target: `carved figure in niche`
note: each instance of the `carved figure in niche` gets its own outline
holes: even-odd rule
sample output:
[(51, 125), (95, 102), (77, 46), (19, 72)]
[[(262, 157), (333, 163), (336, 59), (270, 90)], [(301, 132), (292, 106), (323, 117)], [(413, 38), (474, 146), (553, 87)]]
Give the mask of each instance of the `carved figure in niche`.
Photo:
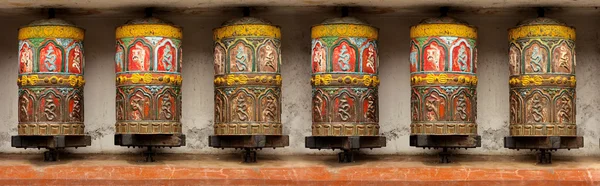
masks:
[(265, 52), (262, 59), (263, 63), (263, 66), (268, 67), (269, 67), (274, 71), (276, 70), (275, 65), (275, 60), (274, 51), (272, 47), (268, 44), (264, 47), (264, 52)]
[(323, 101), (321, 97), (319, 96), (314, 96), (313, 99), (313, 117), (315, 121), (323, 121), (323, 116), (321, 107), (323, 103)]
[(161, 57), (162, 68), (163, 66), (166, 71), (171, 71), (172, 67), (173, 67), (172, 62), (173, 62), (173, 58), (171, 50), (173, 49), (171, 47), (168, 43), (165, 47)]
[(72, 109), (71, 113), (69, 113), (71, 120), (80, 120), (81, 114), (80, 116), (81, 108), (80, 103), (81, 99), (79, 95), (80, 94), (74, 94), (74, 95), (72, 99), (73, 103), (72, 104)]
[(320, 43), (316, 43), (314, 48), (313, 51), (312, 64), (313, 62), (313, 72), (324, 72), (326, 68), (326, 58), (325, 60), (326, 55), (326, 51), (324, 47), (320, 45), (322, 44)]
[(427, 47), (425, 51), (426, 53), (426, 62), (424, 66), (424, 70), (427, 71), (439, 71), (444, 70), (444, 66), (443, 61), (441, 61), (442, 56), (442, 52), (437, 42), (431, 42), (431, 44)]
[(516, 96), (512, 95), (510, 98), (510, 123), (511, 123), (515, 124), (519, 122), (517, 120), (518, 114), (518, 107), (519, 103), (516, 98)]
[(347, 94), (343, 94), (339, 100), (338, 114), (339, 118), (343, 121), (347, 121), (351, 116), (349, 112), (350, 112), (351, 106), (349, 103)]
[(466, 53), (466, 50), (464, 45), (461, 45), (459, 49), (458, 57), (457, 60), (459, 67), (460, 70), (462, 71), (466, 71), (468, 66), (467, 65), (468, 61), (468, 57)]
[(33, 66), (33, 54), (32, 49), (28, 46), (30, 45), (23, 45), (23, 46), (20, 53), (20, 63), (21, 69), (20, 69), (22, 73), (27, 73), (32, 72)]
[(275, 101), (276, 101), (274, 96), (270, 94), (269, 94), (265, 97), (265, 101), (264, 103), (265, 107), (262, 112), (262, 117), (263, 121), (269, 122), (273, 122), (276, 121), (275, 114), (277, 110), (277, 105), (276, 107)]
[(458, 118), (456, 119), (464, 121), (466, 120), (468, 115), (467, 112), (466, 94), (462, 94), (458, 96), (456, 104), (456, 115)]
[(224, 121), (222, 117), (222, 110), (223, 102), (220, 96), (217, 96), (216, 100), (215, 101), (215, 123), (219, 123)]
[(537, 43), (533, 43), (530, 48), (527, 49), (524, 55), (526, 56), (525, 63), (526, 61), (526, 71), (532, 73), (530, 72), (537, 73), (542, 73), (547, 71), (547, 66), (546, 68), (547, 60), (546, 61), (547, 57), (546, 58), (548, 51), (544, 48), (543, 48)]
[(20, 101), (20, 117), (21, 121), (29, 121), (29, 109), (30, 101), (25, 94), (21, 96)]
[(237, 102), (237, 107), (235, 113), (236, 113), (239, 120), (240, 121), (245, 121), (249, 120), (248, 107), (247, 103), (246, 102), (246, 95), (242, 93), (240, 93), (237, 98), (236, 100)]
[(81, 71), (81, 51), (79, 46), (76, 46), (74, 49), (72, 61), (71, 67), (71, 71), (69, 72), (80, 73)]
[(375, 46), (371, 45), (367, 48), (367, 52), (366, 65), (370, 70), (370, 72), (375, 72), (375, 52), (374, 47)]
[(418, 52), (416, 46), (413, 44), (411, 44), (411, 48), (409, 56), (410, 66), (410, 72), (416, 72), (417, 70), (417, 58)]
[(49, 121), (53, 121), (57, 117), (56, 110), (56, 106), (54, 102), (54, 96), (53, 94), (49, 94), (47, 98), (46, 96), (44, 107), (44, 114), (45, 118)]
[(142, 42), (137, 42), (134, 46), (134, 47), (131, 51), (132, 58), (131, 56), (131, 58), (133, 63), (130, 63), (130, 65), (129, 69), (138, 71), (142, 70), (146, 70), (148, 69), (147, 62), (148, 64), (147, 57), (148, 53), (147, 48), (143, 46)]
[(437, 95), (433, 94), (432, 94), (426, 98), (425, 106), (426, 108), (426, 116), (428, 121), (438, 121), (439, 117), (439, 111), (440, 99)]
[(555, 50), (555, 61), (557, 61), (554, 65), (555, 72), (571, 73), (571, 62), (570, 57), (571, 53), (568, 47), (563, 43), (563, 44), (556, 49)]
[(510, 69), (510, 74), (513, 75), (518, 75), (520, 72), (520, 58), (519, 51), (516, 46), (512, 45), (511, 46), (509, 52), (509, 63), (511, 68)]
[(45, 56), (44, 63), (45, 66), (48, 71), (53, 71), (57, 70), (56, 63), (57, 57), (55, 53), (54, 48), (52, 45), (49, 45), (47, 51), (45, 52), (47, 52)]
[(415, 121), (419, 120), (419, 111), (420, 113), (419, 104), (419, 99), (420, 99), (417, 93), (413, 92), (411, 95), (411, 106), (412, 112), (411, 110), (412, 116), (412, 120)]
[(248, 67), (247, 66), (248, 61), (248, 57), (242, 45), (238, 46), (236, 55), (235, 57), (236, 67), (238, 71), (246, 71)]
[(133, 120), (137, 120), (135, 121), (143, 120), (145, 115), (145, 105), (148, 104), (149, 100), (144, 96), (142, 92), (138, 91), (131, 99), (130, 103), (132, 114), (131, 112), (130, 119)]
[(172, 116), (171, 105), (172, 107), (171, 96), (168, 94), (166, 94), (166, 95), (162, 97), (161, 104), (161, 115), (166, 119), (172, 119), (173, 114)]
[(375, 122), (376, 120), (376, 107), (375, 98), (373, 95), (369, 95), (366, 100), (367, 102), (367, 106), (366, 111), (364, 114), (364, 116), (367, 122)]
[(558, 110), (557, 113), (557, 118), (556, 118), (559, 123), (566, 123), (570, 122), (572, 106), (571, 108), (571, 101), (567, 96), (563, 96), (556, 102), (558, 102), (557, 105)]
[(528, 105), (528, 110), (530, 117), (528, 118), (528, 122), (545, 122), (546, 120), (545, 115), (546, 117), (546, 111), (545, 107), (547, 102), (540, 94), (534, 94), (532, 98), (530, 100)]
[(346, 71), (350, 70), (350, 63), (349, 65), (350, 59), (350, 55), (348, 54), (348, 50), (346, 46), (347, 45), (343, 45), (338, 55), (338, 60), (337, 62), (340, 67), (342, 71)]
[(224, 72), (224, 60), (223, 49), (218, 46), (216, 46), (214, 50), (214, 66), (215, 74), (223, 74)]
[(123, 63), (124, 53), (122, 48), (117, 44), (117, 51), (115, 57), (115, 64), (116, 62), (115, 71), (117, 72), (121, 72), (123, 68)]

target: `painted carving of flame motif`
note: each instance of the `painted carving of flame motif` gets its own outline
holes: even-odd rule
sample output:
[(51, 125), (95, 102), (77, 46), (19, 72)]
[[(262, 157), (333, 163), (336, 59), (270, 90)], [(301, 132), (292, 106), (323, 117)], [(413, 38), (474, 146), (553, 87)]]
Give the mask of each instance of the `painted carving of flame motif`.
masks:
[(265, 48), (265, 54), (263, 58), (264, 64), (264, 65), (273, 69), (275, 71), (274, 62), (275, 57), (274, 56), (272, 47), (270, 45), (266, 45)]
[(338, 65), (340, 66), (341, 70), (346, 71), (350, 69), (350, 63), (349, 65), (350, 55), (348, 54), (348, 50), (346, 46), (347, 45), (343, 45), (341, 49), (339, 54), (338, 55), (339, 59), (338, 60)]
[(80, 118), (80, 109), (81, 111), (80, 100), (81, 102), (79, 95), (77, 94), (75, 94), (73, 98), (73, 107), (72, 111), (69, 115), (72, 121), (73, 120), (79, 120)]
[(171, 47), (168, 45), (166, 45), (165, 49), (164, 49), (161, 62), (163, 66), (164, 68), (165, 66), (165, 70), (170, 71), (171, 71), (172, 65), (172, 60), (173, 58), (171, 52)]
[(465, 120), (467, 119), (467, 113), (465, 97), (467, 97), (463, 94), (459, 96), (457, 100), (456, 112), (460, 119), (464, 121)]
[(459, 49), (458, 62), (460, 70), (463, 71), (467, 70), (467, 60), (468, 56), (467, 56), (465, 47), (462, 44)]
[(367, 62), (366, 66), (370, 68), (371, 70), (375, 71), (375, 64), (374, 51), (373, 46), (370, 46), (368, 49), (368, 53)]
[(511, 96), (510, 105), (510, 115), (511, 123), (517, 123), (517, 105), (518, 103), (515, 97), (513, 96)]
[(55, 53), (54, 48), (51, 44), (48, 48), (47, 52), (45, 56), (44, 65), (45, 65), (47, 70), (50, 71), (55, 71), (56, 69), (56, 63), (57, 57)]
[(275, 103), (275, 99), (273, 95), (269, 94), (270, 95), (267, 95), (265, 99), (266, 99), (265, 107), (262, 112), (263, 112), (262, 115), (264, 121), (270, 122), (275, 121), (275, 113), (277, 109), (277, 107)]
[(321, 97), (317, 96), (315, 96), (313, 100), (313, 118), (315, 118), (315, 121), (323, 121), (322, 111), (321, 108), (322, 102), (323, 102)]
[(540, 71), (542, 68), (541, 59), (542, 61), (542, 56), (539, 51), (539, 47), (538, 46), (534, 46), (533, 51), (531, 55), (531, 61), (530, 65), (533, 71), (536, 72), (540, 72)]
[(350, 105), (348, 102), (348, 97), (345, 93), (340, 99), (339, 101), (338, 114), (338, 115), (342, 121), (347, 121), (351, 117), (349, 113), (350, 111), (351, 106)]
[(148, 102), (146, 98), (143, 96), (141, 92), (139, 92), (135, 94), (131, 100), (130, 104), (132, 108), (132, 112), (133, 111), (130, 117), (133, 120), (142, 120), (143, 118), (144, 108), (144, 104), (146, 104)]
[(541, 122), (543, 121), (542, 106), (541, 100), (539, 95), (535, 94), (533, 98), (530, 112), (532, 116), (532, 119), (536, 122)]
[(376, 116), (375, 99), (373, 95), (369, 95), (367, 98), (367, 102), (368, 104), (366, 114), (365, 112), (364, 116), (368, 122), (375, 122), (376, 120)]
[(248, 58), (246, 53), (245, 52), (243, 47), (241, 46), (239, 46), (237, 50), (236, 59), (235, 58), (236, 64), (236, 68), (237, 66), (238, 71), (246, 71), (247, 67), (247, 62)]
[(56, 108), (56, 106), (54, 102), (54, 97), (51, 93), (46, 99), (45, 102), (46, 100), (44, 107), (44, 114), (47, 120), (49, 121), (53, 121), (56, 117), (56, 112), (55, 114)]
[(161, 113), (164, 117), (166, 119), (172, 119), (172, 114), (171, 107), (172, 103), (171, 102), (171, 98), (169, 94), (166, 94), (162, 99)]
[(570, 99), (568, 97), (564, 96), (560, 99), (559, 104), (560, 104), (559, 109), (557, 115), (559, 123), (563, 123), (568, 122), (570, 121), (571, 103)]
[(237, 106), (236, 113), (240, 121), (246, 121), (249, 119), (248, 108), (246, 101), (245, 95), (240, 93), (237, 99)]
[(559, 67), (565, 68), (568, 71), (570, 71), (569, 64), (568, 65), (569, 58), (567, 48), (564, 46), (560, 46), (559, 51), (560, 49), (559, 57)]
[(222, 111), (221, 109), (223, 102), (220, 97), (217, 97), (215, 107), (215, 122), (218, 123), (222, 122)]

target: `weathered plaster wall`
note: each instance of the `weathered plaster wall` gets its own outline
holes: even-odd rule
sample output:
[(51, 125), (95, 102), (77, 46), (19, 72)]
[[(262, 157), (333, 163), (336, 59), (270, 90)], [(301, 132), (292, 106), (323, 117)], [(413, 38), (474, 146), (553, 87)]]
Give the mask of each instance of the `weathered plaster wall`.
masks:
[[(478, 115), (479, 133), (482, 137), (482, 147), (459, 152), (465, 153), (497, 155), (502, 154), (516, 154), (520, 152), (503, 149), (503, 137), (508, 135), (508, 80), (507, 29), (523, 19), (535, 16), (533, 11), (501, 13), (479, 11), (475, 13), (461, 12), (453, 15), (479, 27), (479, 54)], [(425, 13), (414, 16), (405, 11), (398, 13), (391, 13), (364, 15), (358, 15), (380, 29), (380, 78), (382, 82), (380, 88), (380, 119), (381, 131), (388, 139), (387, 147), (364, 152), (375, 154), (416, 154), (437, 152), (409, 147), (408, 141), (410, 118), (409, 72), (408, 67), (409, 27), (424, 18), (438, 15)], [(184, 27), (183, 116), (184, 131), (187, 136), (187, 146), (162, 150), (166, 152), (212, 154), (232, 152), (207, 147), (207, 136), (212, 134), (213, 114), (212, 29), (241, 13), (224, 12), (220, 14), (207, 16), (171, 13), (161, 17)], [(304, 148), (304, 136), (310, 135), (311, 116), (310, 105), (311, 96), (310, 75), (310, 26), (316, 24), (329, 17), (338, 16), (331, 11), (279, 11), (275, 13), (254, 14), (258, 17), (265, 18), (282, 27), (283, 83), (283, 113), (284, 133), (290, 135), (290, 146), (282, 149), (265, 149), (261, 153), (296, 154), (331, 153), (331, 151), (317, 151)], [(93, 137), (92, 146), (69, 151), (80, 153), (119, 153), (139, 151), (113, 145), (115, 115), (114, 64), (114, 28), (134, 17), (114, 15), (110, 16), (60, 16), (86, 29), (85, 47), (86, 55), (85, 117), (86, 131)], [(599, 30), (600, 14), (577, 14), (578, 9), (573, 9), (570, 13), (548, 14), (548, 16), (558, 18), (577, 28), (577, 114), (578, 134), (585, 136), (585, 148), (561, 153), (571, 155), (599, 155), (598, 143), (599, 131), (597, 125), (600, 119), (600, 93), (598, 95), (600, 70), (600, 49)], [(3, 27), (0, 36), (0, 101), (3, 105), (0, 111), (0, 152), (40, 152), (36, 150), (23, 150), (10, 147), (10, 136), (16, 134), (17, 114), (17, 28), (41, 17), (25, 15), (9, 15), (0, 18)]]

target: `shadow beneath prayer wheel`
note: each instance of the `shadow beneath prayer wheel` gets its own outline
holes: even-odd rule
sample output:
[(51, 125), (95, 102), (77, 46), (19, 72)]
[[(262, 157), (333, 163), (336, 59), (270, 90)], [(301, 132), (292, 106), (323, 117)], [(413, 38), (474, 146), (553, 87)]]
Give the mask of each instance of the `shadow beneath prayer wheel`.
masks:
[(509, 136), (504, 138), (504, 144), (505, 148), (518, 150), (523, 149), (528, 149), (532, 151), (538, 151), (537, 156), (537, 160), (538, 164), (552, 164), (552, 156), (551, 152), (560, 149), (576, 149), (584, 147), (584, 140), (582, 136)]
[(185, 135), (181, 134), (126, 134), (116, 134), (114, 141), (115, 145), (131, 147), (145, 148), (148, 150), (141, 152), (145, 158), (144, 162), (155, 162), (154, 155), (155, 157), (156, 153), (153, 148), (168, 148), (185, 146)]
[(209, 137), (209, 146), (215, 148), (221, 148), (223, 149), (228, 148), (241, 149), (243, 150), (242, 157), (243, 163), (255, 163), (257, 159), (256, 150), (260, 150), (264, 148), (282, 148), (289, 145), (289, 135), (214, 135)]
[(440, 163), (451, 163), (450, 158), (452, 154), (447, 149), (464, 149), (481, 147), (481, 136), (477, 135), (410, 135), (410, 146), (426, 148), (441, 149), (443, 151), (439, 153)]
[(91, 144), (91, 137), (87, 135), (60, 135), (58, 136), (12, 136), (11, 142), (11, 146), (17, 148), (21, 148), (28, 149), (26, 148), (48, 149), (48, 151), (44, 152), (44, 161), (49, 162), (59, 161), (60, 150), (67, 148), (74, 148), (90, 146)]
[(343, 152), (338, 153), (338, 163), (351, 163), (356, 161), (355, 155), (357, 154), (360, 149), (366, 149), (381, 148), (386, 146), (386, 138), (383, 136), (309, 136), (305, 138), (305, 147), (311, 149), (316, 149), (320, 150), (322, 149), (343, 150)]

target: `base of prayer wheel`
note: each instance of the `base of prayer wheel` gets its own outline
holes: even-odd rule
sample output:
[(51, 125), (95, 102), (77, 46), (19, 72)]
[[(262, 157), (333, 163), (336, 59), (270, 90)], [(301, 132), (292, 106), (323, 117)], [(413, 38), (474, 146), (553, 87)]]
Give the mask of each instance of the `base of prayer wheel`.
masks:
[(213, 135), (209, 137), (209, 146), (215, 148), (228, 148), (243, 149), (244, 151), (242, 155), (243, 163), (255, 163), (257, 158), (255, 150), (259, 150), (263, 148), (281, 148), (289, 146), (289, 135)]
[(60, 148), (61, 149), (73, 147), (77, 148), (82, 147), (91, 146), (91, 137), (88, 135), (61, 135), (59, 136), (12, 136), (11, 141), (11, 146), (17, 148), (39, 148), (37, 149), (44, 148), (49, 150), (44, 153), (44, 161), (58, 161), (58, 156)]
[(116, 134), (114, 137), (114, 144), (118, 146), (137, 147), (142, 148), (146, 148), (148, 149), (142, 153), (145, 158), (144, 162), (153, 162), (155, 161), (153, 157), (157, 154), (151, 149), (153, 148), (178, 147), (185, 146), (186, 142), (185, 134)]
[(451, 154), (448, 149), (474, 148), (481, 147), (481, 136), (477, 135), (410, 135), (410, 146), (426, 148), (432, 148), (436, 149), (440, 148), (443, 150), (439, 154), (440, 159), (440, 163), (450, 163), (450, 158)]
[(504, 144), (505, 148), (518, 150), (522, 149), (526, 149), (539, 151), (538, 155), (538, 164), (551, 164), (552, 160), (551, 155), (551, 151), (556, 151), (559, 149), (576, 149), (584, 147), (584, 140), (582, 136), (509, 136), (504, 138)]
[(349, 163), (354, 162), (354, 156), (359, 149), (366, 148), (372, 149), (375, 148), (381, 148), (386, 146), (386, 137), (382, 136), (309, 136), (305, 138), (305, 147), (311, 149), (330, 149), (334, 150), (339, 149), (344, 151), (338, 154), (338, 159), (340, 163)]

